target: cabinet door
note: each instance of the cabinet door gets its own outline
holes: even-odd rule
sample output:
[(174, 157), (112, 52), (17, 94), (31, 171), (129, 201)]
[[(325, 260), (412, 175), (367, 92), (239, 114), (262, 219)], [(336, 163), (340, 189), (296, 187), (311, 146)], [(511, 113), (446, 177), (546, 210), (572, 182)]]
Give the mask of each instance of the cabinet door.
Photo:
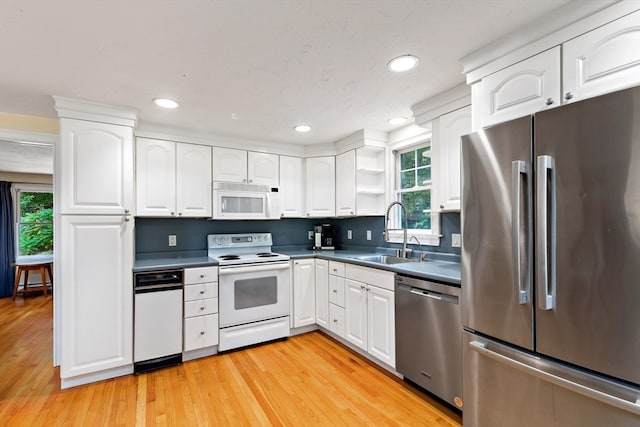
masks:
[(328, 321), (329, 323), (329, 283), (328, 262), (327, 260), (317, 259), (315, 262), (315, 274), (316, 320), (317, 325), (329, 328)]
[(213, 181), (242, 182), (247, 182), (247, 152), (243, 150), (230, 149), (226, 148), (212, 147), (212, 171)]
[(133, 364), (133, 295), (132, 288), (133, 238), (133, 221), (119, 216), (77, 216), (61, 215), (59, 236), (61, 247), (65, 247), (65, 259), (63, 263), (56, 264), (61, 280), (56, 283), (62, 303), (61, 320), (61, 376), (63, 380), (78, 376)]
[(337, 276), (331, 274), (329, 277), (329, 302), (338, 306), (344, 307), (345, 295), (345, 278)]
[(335, 156), (327, 157), (306, 158), (306, 202), (307, 216), (312, 217), (330, 217), (335, 216)]
[(279, 182), (279, 156), (275, 154), (270, 154), (254, 152), (248, 152), (248, 160), (247, 169), (248, 182), (254, 184), (259, 184), (273, 186), (278, 186)]
[(345, 338), (352, 343), (366, 351), (367, 349), (367, 340), (368, 336), (367, 329), (367, 295), (366, 286), (364, 283), (346, 279), (345, 282)]
[(356, 209), (356, 202), (355, 198), (356, 192), (356, 162), (355, 149), (336, 156), (336, 182), (340, 183), (336, 190), (336, 216), (351, 216), (355, 215)]
[(209, 217), (212, 215), (211, 194), (211, 147), (199, 145), (178, 143), (176, 152), (177, 153), (176, 162), (176, 199), (177, 215), (187, 217)]
[(565, 102), (572, 102), (640, 84), (640, 10), (587, 33), (563, 44), (563, 82)]
[(176, 214), (175, 158), (176, 154), (176, 144), (171, 141), (137, 138), (136, 143), (136, 215), (141, 216), (171, 216)]
[(315, 305), (315, 280), (314, 259), (294, 260), (294, 327), (300, 327), (316, 323)]
[(188, 351), (212, 346), (218, 344), (219, 320), (218, 314), (209, 314), (211, 315), (206, 315), (188, 318), (184, 319), (184, 351)]
[(368, 333), (368, 346), (367, 351), (373, 356), (395, 368), (395, 321), (394, 292), (373, 286), (368, 286), (367, 291)]
[(560, 47), (555, 47), (488, 76), (482, 79), (482, 88), (480, 92), (481, 114), (481, 127), (487, 126), (520, 117), (549, 108), (560, 105)]
[(329, 329), (340, 337), (344, 338), (345, 334), (345, 326), (344, 321), (345, 313), (345, 309), (334, 304), (329, 304)]
[(459, 211), (461, 190), (460, 181), (460, 140), (461, 136), (471, 133), (471, 107), (469, 106), (444, 115), (439, 118), (440, 132), (439, 139), (435, 141), (438, 145), (437, 150), (440, 154), (439, 159), (439, 180), (440, 184), (439, 201), (439, 206), (441, 211)]
[(304, 188), (303, 171), (303, 159), (298, 157), (280, 156), (280, 166), (279, 170), (280, 178), (279, 198), (281, 207), (282, 217), (303, 217)]
[(61, 140), (56, 146), (56, 180), (60, 181), (60, 192), (55, 195), (60, 198), (60, 214), (133, 214), (133, 132), (131, 127), (63, 118), (59, 120)]

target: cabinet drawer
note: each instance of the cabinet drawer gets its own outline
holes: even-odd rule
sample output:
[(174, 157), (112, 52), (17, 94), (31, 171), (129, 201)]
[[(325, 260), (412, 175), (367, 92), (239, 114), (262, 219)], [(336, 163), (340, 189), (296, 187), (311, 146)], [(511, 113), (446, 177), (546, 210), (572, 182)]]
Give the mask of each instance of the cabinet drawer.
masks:
[(184, 307), (184, 317), (186, 318), (211, 314), (218, 313), (218, 298), (208, 298), (206, 299), (201, 299), (190, 301), (185, 302)]
[(202, 283), (213, 282), (218, 282), (218, 267), (214, 267), (210, 267), (190, 268), (184, 270), (184, 281), (185, 285)]
[(372, 285), (389, 290), (394, 291), (394, 273), (373, 268), (364, 267), (351, 264), (346, 265), (346, 278)]
[(218, 344), (218, 314), (209, 314), (211, 315), (200, 316), (189, 318), (184, 320), (184, 351), (187, 351), (207, 347)]
[(344, 290), (345, 278), (331, 275), (329, 277), (329, 302), (337, 305), (344, 308)]
[(204, 283), (198, 284), (185, 286), (184, 291), (184, 301), (191, 301), (199, 299), (214, 298), (218, 297), (218, 283)]
[(345, 275), (345, 263), (333, 261), (329, 261), (329, 273), (332, 275), (340, 276), (344, 277)]
[(345, 309), (334, 304), (329, 304), (329, 329), (336, 334), (341, 337), (345, 337), (345, 325), (344, 321), (345, 315)]

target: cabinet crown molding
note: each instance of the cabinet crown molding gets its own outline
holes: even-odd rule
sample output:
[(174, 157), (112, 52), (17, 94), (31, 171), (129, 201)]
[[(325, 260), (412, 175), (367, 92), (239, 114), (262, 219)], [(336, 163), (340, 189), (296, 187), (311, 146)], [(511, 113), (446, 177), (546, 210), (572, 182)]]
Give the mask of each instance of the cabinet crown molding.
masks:
[(81, 100), (53, 95), (55, 108), (60, 118), (67, 118), (85, 120), (127, 126), (132, 127), (136, 127), (137, 114), (136, 110), (130, 108), (99, 103), (91, 101)]
[(445, 91), (428, 98), (410, 107), (415, 117), (415, 125), (425, 127), (436, 118), (442, 115), (461, 108), (471, 104), (471, 89), (467, 84), (462, 83)]
[(640, 9), (640, 5), (637, 1), (617, 0), (594, 0), (588, 1), (574, 0), (486, 46), (469, 54), (460, 60), (463, 66), (463, 72), (466, 76), (466, 83), (471, 84), (486, 76), (551, 48)]

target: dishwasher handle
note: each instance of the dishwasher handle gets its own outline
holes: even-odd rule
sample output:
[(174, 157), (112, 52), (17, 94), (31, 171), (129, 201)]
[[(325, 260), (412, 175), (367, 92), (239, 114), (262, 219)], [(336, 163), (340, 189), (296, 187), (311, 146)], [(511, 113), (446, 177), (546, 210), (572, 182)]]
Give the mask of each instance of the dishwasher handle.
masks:
[[(411, 287), (408, 291), (412, 294), (432, 299), (443, 302), (457, 304), (459, 300), (458, 297), (453, 296), (439, 293), (431, 291)], [(399, 288), (402, 289), (402, 287)]]
[(158, 284), (142, 286), (136, 286), (134, 289), (134, 293), (137, 294), (167, 291), (174, 290), (183, 290), (183, 283), (166, 283), (164, 284)]

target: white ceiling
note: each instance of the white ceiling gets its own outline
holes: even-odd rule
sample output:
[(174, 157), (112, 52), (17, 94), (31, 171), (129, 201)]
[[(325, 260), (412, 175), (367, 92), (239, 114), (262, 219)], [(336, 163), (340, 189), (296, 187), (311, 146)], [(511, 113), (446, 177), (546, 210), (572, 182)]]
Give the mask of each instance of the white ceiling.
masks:
[[(0, 0), (0, 111), (56, 117), (51, 94), (135, 108), (140, 122), (182, 128), (197, 132), (268, 141), (308, 144), (332, 142), (361, 129), (388, 131), (394, 129), (385, 121), (394, 116), (411, 116), (411, 105), (464, 81), (458, 59), (562, 5), (569, 0), (115, 0), (100, 2), (81, 0)], [(419, 56), (419, 68), (405, 74), (390, 74), (385, 67), (390, 58), (409, 53)], [(162, 110), (151, 103), (153, 97), (177, 98), (182, 107), (176, 111)], [(301, 123), (313, 125), (313, 131), (305, 135), (292, 132), (293, 125)]]

